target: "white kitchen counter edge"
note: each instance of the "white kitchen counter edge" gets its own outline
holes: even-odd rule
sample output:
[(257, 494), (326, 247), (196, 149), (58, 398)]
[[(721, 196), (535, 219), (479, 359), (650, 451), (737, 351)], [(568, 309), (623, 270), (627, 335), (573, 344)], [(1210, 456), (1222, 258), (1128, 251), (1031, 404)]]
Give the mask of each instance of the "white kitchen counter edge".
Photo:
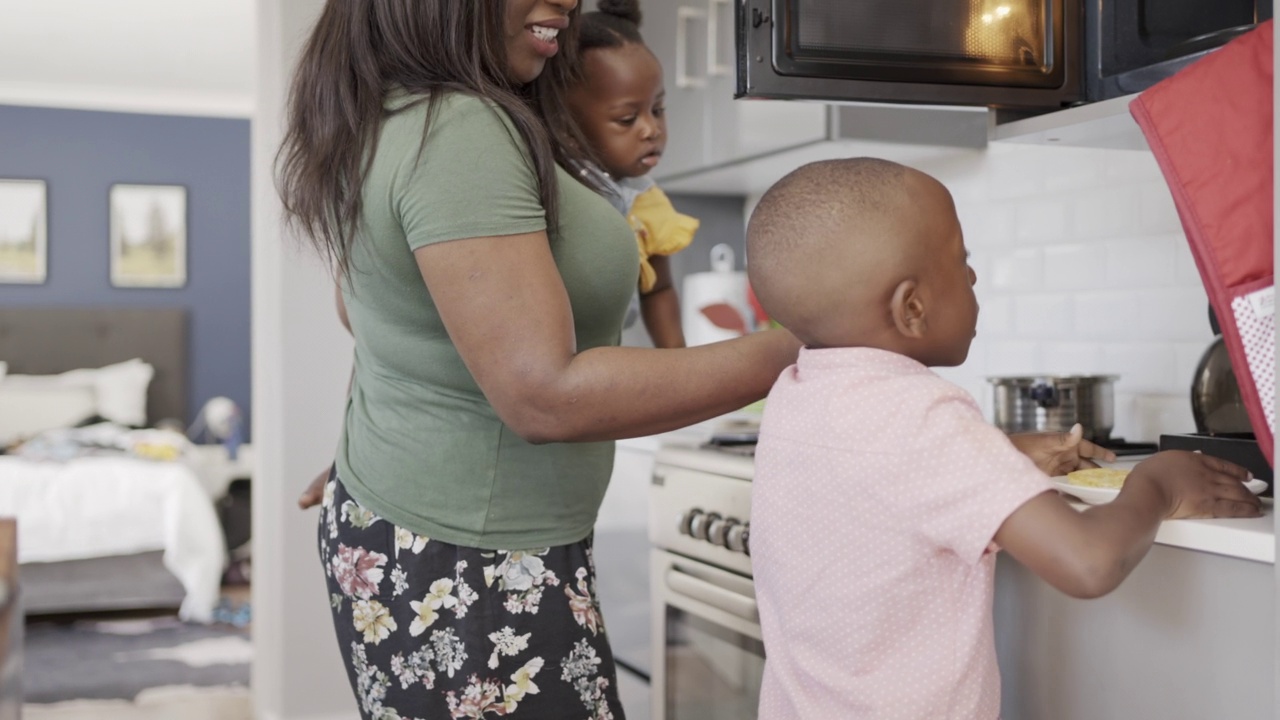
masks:
[[(1270, 564), (1275, 564), (1275, 540), (1274, 507), (1268, 504), (1260, 518), (1238, 519), (1173, 520), (1162, 523), (1155, 540), (1157, 544)], [(677, 436), (665, 436), (656, 458), (657, 465), (672, 465), (708, 473), (750, 479), (753, 475), (754, 466), (752, 458), (711, 450), (698, 449), (698, 436), (691, 435)], [(1088, 506), (1076, 504), (1077, 510)]]
[(1158, 531), (1155, 542), (1162, 545), (1182, 548), (1270, 564), (1275, 564), (1275, 542), (1274, 507), (1267, 505), (1261, 517), (1244, 519), (1206, 519), (1165, 521)]

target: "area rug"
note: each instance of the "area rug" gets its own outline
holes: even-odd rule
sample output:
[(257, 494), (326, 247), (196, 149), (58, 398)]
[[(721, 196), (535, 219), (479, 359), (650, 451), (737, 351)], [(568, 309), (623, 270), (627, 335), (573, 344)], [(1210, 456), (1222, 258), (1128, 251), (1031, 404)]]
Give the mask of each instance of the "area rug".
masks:
[(77, 700), (115, 699), (133, 701), (143, 690), (181, 686), (203, 688), (248, 686), (253, 647), (247, 630), (226, 624), (202, 625), (181, 622), (173, 617), (139, 619), (61, 622), (29, 621), (25, 627), (23, 687), (23, 703), (58, 703)]
[(143, 690), (134, 700), (77, 700), (46, 704), (25, 704), (21, 716), (23, 720), (253, 720), (252, 699), (248, 687), (224, 687), (200, 688), (183, 686)]

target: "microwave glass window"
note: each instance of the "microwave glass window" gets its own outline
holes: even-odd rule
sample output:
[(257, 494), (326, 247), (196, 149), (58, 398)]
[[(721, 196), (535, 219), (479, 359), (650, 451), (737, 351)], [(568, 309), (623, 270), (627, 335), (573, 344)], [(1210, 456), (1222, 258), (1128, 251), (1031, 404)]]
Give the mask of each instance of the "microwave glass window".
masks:
[(705, 619), (667, 605), (667, 634), (665, 646), (665, 675), (666, 691), (664, 720), (753, 720), (757, 715), (764, 664), (764, 648), (762, 642)]
[(1049, 0), (865, 0), (833, 2), (826, 0), (799, 0), (794, 15), (798, 29), (792, 53), (797, 59), (844, 59), (854, 62), (905, 60), (917, 64), (924, 58), (949, 64), (1047, 70), (1052, 63), (1049, 39)]

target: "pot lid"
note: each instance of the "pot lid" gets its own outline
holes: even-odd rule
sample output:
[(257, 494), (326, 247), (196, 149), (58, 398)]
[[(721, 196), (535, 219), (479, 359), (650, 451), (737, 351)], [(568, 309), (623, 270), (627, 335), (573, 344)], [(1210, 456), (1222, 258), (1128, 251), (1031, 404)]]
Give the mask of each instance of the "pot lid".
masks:
[(987, 381), (993, 384), (1027, 384), (1081, 382), (1101, 382), (1108, 381), (1113, 382), (1119, 379), (1119, 375), (1025, 375), (1023, 376), (988, 376)]

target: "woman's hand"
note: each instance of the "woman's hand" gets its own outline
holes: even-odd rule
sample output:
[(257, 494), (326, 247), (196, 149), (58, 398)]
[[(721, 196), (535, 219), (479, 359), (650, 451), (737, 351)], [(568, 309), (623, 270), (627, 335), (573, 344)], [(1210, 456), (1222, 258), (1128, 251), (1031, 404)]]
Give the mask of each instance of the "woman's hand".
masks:
[(305, 510), (320, 504), (323, 499), (325, 485), (331, 473), (331, 468), (327, 468), (318, 474), (304, 490), (299, 497), (297, 502), (300, 509)]
[(1098, 467), (1094, 459), (1110, 462), (1117, 458), (1114, 453), (1082, 438), (1083, 430), (1081, 424), (1077, 423), (1068, 432), (1024, 433), (1010, 435), (1009, 439), (1020, 452), (1027, 456), (1044, 472), (1050, 476), (1060, 476), (1078, 469)]

